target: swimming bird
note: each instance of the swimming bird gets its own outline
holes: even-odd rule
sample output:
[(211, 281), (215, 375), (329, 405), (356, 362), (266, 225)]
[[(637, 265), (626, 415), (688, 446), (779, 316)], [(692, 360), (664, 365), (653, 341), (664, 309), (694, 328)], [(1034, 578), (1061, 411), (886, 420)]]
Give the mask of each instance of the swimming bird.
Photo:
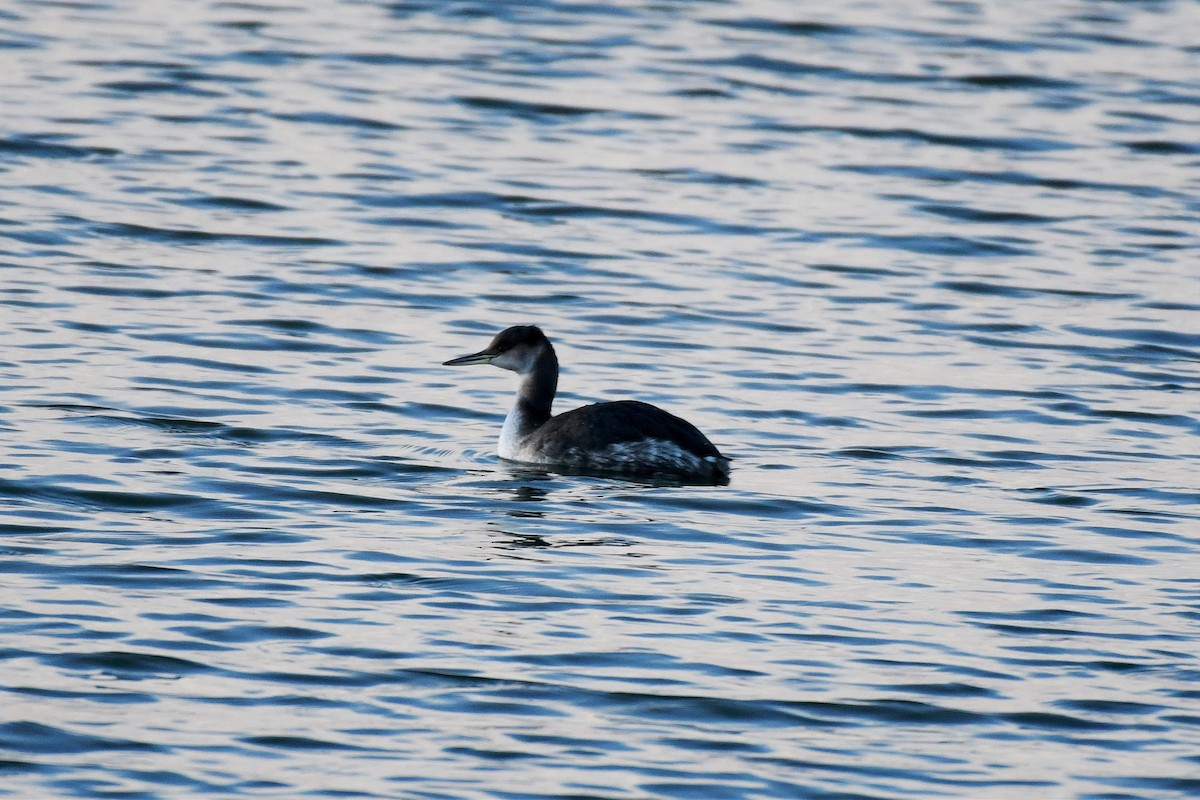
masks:
[(488, 364), (518, 373), (521, 379), (516, 399), (505, 420), (499, 439), (498, 453), (502, 459), (563, 468), (574, 471), (647, 475), (659, 474), (720, 484), (728, 481), (729, 462), (705, 436), (690, 423), (655, 406), (639, 401), (622, 400), (585, 406), (554, 416), (551, 410), (557, 387), (559, 364), (552, 344), (539, 327), (513, 325), (496, 335), (484, 350), (443, 362), (448, 366)]

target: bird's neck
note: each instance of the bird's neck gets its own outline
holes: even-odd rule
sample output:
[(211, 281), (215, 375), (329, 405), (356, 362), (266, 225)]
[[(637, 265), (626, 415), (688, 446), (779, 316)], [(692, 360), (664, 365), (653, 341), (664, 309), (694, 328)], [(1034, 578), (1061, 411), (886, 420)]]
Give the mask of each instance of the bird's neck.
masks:
[(506, 442), (510, 447), (515, 447), (518, 442), (542, 426), (552, 415), (552, 405), (556, 391), (558, 376), (558, 362), (552, 349), (547, 349), (539, 355), (532, 370), (523, 374), (515, 402), (506, 419), (501, 436), (502, 450), (508, 449), (503, 446)]

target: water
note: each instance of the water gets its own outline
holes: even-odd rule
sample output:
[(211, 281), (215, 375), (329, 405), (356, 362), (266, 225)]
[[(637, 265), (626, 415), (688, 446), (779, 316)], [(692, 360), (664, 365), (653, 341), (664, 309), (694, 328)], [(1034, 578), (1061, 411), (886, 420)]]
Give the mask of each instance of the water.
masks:
[[(1168, 798), (1200, 794), (1199, 535), (1200, 149), (1200, 5), (1191, 2), (827, 3), (253, 3), (13, 2), (1, 9), (0, 420), (0, 797), (243, 798), (249, 797), (478, 798)], [(520, 321), (543, 325), (565, 364), (558, 409), (606, 398), (644, 398), (690, 419), (737, 461), (729, 487), (663, 486), (518, 470), (493, 456), (512, 376), (438, 366)]]

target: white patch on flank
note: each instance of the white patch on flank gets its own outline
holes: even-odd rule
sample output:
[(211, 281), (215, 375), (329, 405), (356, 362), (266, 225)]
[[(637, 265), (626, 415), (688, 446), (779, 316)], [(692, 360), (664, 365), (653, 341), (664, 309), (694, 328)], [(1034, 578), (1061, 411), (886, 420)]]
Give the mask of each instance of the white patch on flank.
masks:
[(671, 442), (659, 439), (645, 439), (643, 440), (610, 444), (597, 452), (583, 453), (569, 451), (568, 464), (621, 471), (639, 471), (649, 469), (658, 469), (670, 471), (695, 471), (703, 464), (702, 459)]
[(719, 459), (712, 457), (700, 457), (683, 449), (673, 442), (659, 439), (650, 439), (610, 444), (598, 450), (586, 451), (576, 447), (566, 449), (559, 458), (552, 459), (517, 436), (521, 421), (519, 412), (515, 406), (506, 419), (499, 441), (498, 454), (503, 459), (531, 464), (634, 473), (656, 472), (705, 474), (719, 466)]

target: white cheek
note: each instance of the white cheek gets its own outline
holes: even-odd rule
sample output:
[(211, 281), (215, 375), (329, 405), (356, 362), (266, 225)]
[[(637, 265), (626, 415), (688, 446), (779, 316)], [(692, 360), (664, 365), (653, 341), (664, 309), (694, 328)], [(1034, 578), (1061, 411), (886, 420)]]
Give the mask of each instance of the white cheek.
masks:
[(532, 354), (524, 350), (517, 350), (504, 353), (494, 358), (491, 363), (495, 366), (522, 374), (529, 371), (532, 365)]
[(512, 353), (504, 353), (492, 359), (491, 364), (494, 366), (508, 370), (516, 371), (517, 369)]

